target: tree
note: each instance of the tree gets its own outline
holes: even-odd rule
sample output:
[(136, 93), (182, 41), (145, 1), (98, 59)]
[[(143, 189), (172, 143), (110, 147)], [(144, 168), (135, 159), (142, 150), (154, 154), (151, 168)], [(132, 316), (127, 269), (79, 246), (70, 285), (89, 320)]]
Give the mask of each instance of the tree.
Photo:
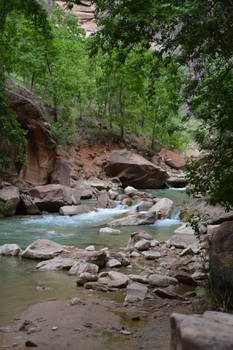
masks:
[(188, 64), (190, 74), (183, 92), (189, 107), (188, 117), (192, 115), (199, 121), (196, 136), (200, 149), (207, 149), (207, 155), (200, 161), (188, 167), (188, 176), (194, 193), (200, 192), (208, 197), (212, 204), (221, 203), (228, 207), (233, 205), (233, 179), (232, 156), (233, 143), (232, 116), (232, 102), (233, 48), (231, 41), (233, 34), (233, 0), (209, 0), (205, 1), (199, 0), (186, 1), (176, 0), (167, 1), (163, 0), (154, 1), (128, 0), (114, 2), (110, 0), (92, 0), (96, 7), (96, 12), (100, 29), (95, 38), (97, 45), (101, 45), (105, 50), (109, 51), (120, 45), (131, 50), (139, 43), (149, 48), (152, 44), (161, 55), (165, 52), (170, 56), (176, 51), (179, 62)]

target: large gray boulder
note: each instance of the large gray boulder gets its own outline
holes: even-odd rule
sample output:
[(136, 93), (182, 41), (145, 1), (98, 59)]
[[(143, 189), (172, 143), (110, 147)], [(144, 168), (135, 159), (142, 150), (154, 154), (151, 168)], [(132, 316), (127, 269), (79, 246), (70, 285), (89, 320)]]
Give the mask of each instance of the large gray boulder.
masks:
[(232, 331), (233, 325), (233, 315), (219, 312), (206, 311), (203, 315), (192, 315), (172, 314), (170, 319), (171, 325), (171, 338), (170, 349), (173, 350), (233, 350), (233, 335)]
[(38, 239), (40, 240), (37, 240), (31, 244), (22, 252), (22, 258), (39, 259), (44, 260), (51, 259), (63, 252), (65, 250), (64, 246), (50, 240), (42, 239)]
[(109, 157), (105, 169), (107, 176), (117, 177), (120, 179), (124, 187), (129, 186), (134, 186), (137, 188), (161, 188), (166, 186), (166, 181), (168, 177), (167, 173), (158, 166), (152, 163), (146, 159), (139, 155), (130, 151), (126, 150), (118, 150), (112, 152)]
[(0, 189), (0, 204), (3, 204), (4, 208), (5, 208), (4, 215), (9, 216), (11, 216), (15, 214), (16, 210), (17, 207), (20, 202), (20, 196), (18, 188), (14, 186), (7, 186)]

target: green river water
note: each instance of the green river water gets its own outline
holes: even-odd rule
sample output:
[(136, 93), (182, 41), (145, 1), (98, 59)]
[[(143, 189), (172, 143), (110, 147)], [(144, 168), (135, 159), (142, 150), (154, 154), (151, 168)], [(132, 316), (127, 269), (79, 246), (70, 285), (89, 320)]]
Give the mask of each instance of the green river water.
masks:
[[(150, 191), (158, 197), (166, 197), (172, 199), (176, 205), (170, 219), (156, 221), (153, 225), (121, 228), (122, 234), (114, 236), (103, 234), (99, 234), (99, 228), (112, 217), (133, 209), (124, 207), (119, 205), (113, 209), (100, 209), (96, 212), (69, 217), (56, 215), (30, 216), (18, 216), (0, 219), (0, 245), (7, 243), (17, 243), (21, 248), (25, 248), (34, 241), (40, 238), (53, 240), (61, 244), (70, 245), (82, 248), (92, 244), (98, 249), (105, 247), (112, 249), (117, 249), (121, 247), (125, 247), (131, 233), (139, 229), (145, 230), (159, 240), (165, 240), (169, 238), (177, 227), (181, 225), (178, 216), (179, 211), (187, 197), (184, 189), (167, 189)], [(33, 268), (37, 262), (29, 260), (10, 257), (6, 257), (0, 256), (0, 327), (8, 323), (29, 305), (43, 300), (47, 300), (51, 298), (66, 298), (78, 295), (78, 291), (75, 285), (75, 279), (62, 272), (43, 272), (33, 271)], [(94, 205), (94, 201), (88, 203)]]

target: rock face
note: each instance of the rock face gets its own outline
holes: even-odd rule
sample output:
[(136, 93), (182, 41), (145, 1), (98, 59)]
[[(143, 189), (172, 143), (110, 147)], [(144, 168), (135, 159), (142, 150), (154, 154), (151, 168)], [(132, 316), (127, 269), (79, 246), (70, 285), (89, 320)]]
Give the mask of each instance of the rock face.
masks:
[(20, 200), (19, 191), (17, 187), (13, 186), (7, 186), (1, 189), (0, 190), (0, 203), (3, 203), (5, 207), (6, 212), (5, 215), (10, 216), (15, 214), (18, 203), (19, 205)]
[(118, 177), (121, 181), (124, 186), (134, 186), (138, 188), (164, 188), (168, 176), (166, 172), (159, 167), (150, 162), (141, 156), (132, 152), (125, 150), (119, 150), (111, 153), (108, 159), (108, 163), (105, 169), (107, 176)]
[(66, 186), (70, 186), (70, 169), (69, 165), (67, 161), (61, 158), (57, 158), (55, 163), (53, 171), (50, 176), (50, 182), (56, 184), (60, 184)]
[(63, 252), (65, 249), (63, 246), (55, 242), (49, 240), (43, 239), (39, 239), (30, 245), (23, 251), (22, 256), (23, 258), (40, 259), (44, 260), (49, 259), (51, 259)]
[(186, 162), (185, 161), (184, 157), (179, 154), (166, 149), (162, 149), (159, 154), (160, 157), (164, 160), (166, 164), (175, 169), (179, 170), (184, 168)]
[(233, 349), (233, 337), (232, 333), (233, 321), (233, 315), (219, 312), (206, 311), (203, 315), (190, 315), (172, 314), (170, 319), (171, 323), (171, 343), (170, 350), (212, 350), (214, 349), (219, 350), (229, 350)]
[(49, 179), (50, 175), (54, 169), (56, 159), (56, 155), (55, 151), (56, 147), (56, 142), (55, 138), (52, 133), (39, 122), (32, 119), (27, 126), (28, 132), (27, 137), (28, 141), (27, 148), (27, 158), (28, 162), (26, 167), (22, 168), (20, 175), (20, 178), (26, 182), (32, 185), (40, 185), (47, 184)]
[[(33, 199), (34, 204), (41, 210), (42, 210), (50, 212), (55, 212), (59, 211), (59, 208), (66, 205), (71, 205), (73, 201), (74, 201), (72, 197), (75, 197), (75, 190), (72, 189), (68, 187), (57, 184), (48, 184), (50, 185), (38, 186), (34, 187), (33, 189), (29, 191), (29, 194)], [(77, 198), (76, 200), (76, 205), (77, 203)], [(77, 196), (79, 196), (78, 194), (77, 192)]]
[(233, 221), (229, 221), (221, 224), (215, 231), (212, 237), (210, 248), (210, 275), (212, 283), (213, 288), (218, 288), (224, 290), (222, 291), (232, 290), (233, 280)]

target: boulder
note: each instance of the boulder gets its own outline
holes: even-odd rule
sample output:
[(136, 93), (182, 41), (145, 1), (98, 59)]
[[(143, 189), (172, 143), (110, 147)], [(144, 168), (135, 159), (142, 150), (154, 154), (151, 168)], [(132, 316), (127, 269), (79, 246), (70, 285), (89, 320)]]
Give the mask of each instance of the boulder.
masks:
[(233, 337), (232, 333), (233, 321), (233, 315), (219, 312), (208, 311), (201, 315), (184, 315), (173, 313), (170, 318), (171, 328), (171, 337), (170, 350), (212, 350), (214, 349), (219, 350), (229, 350), (233, 349)]
[(162, 158), (166, 164), (175, 169), (180, 170), (178, 169), (183, 169), (186, 163), (184, 157), (180, 154), (176, 152), (171, 151), (163, 148), (159, 153), (160, 158)]
[(127, 284), (126, 294), (125, 303), (131, 303), (140, 301), (144, 300), (147, 294), (148, 288), (143, 284), (135, 282), (131, 282)]
[(31, 244), (22, 252), (22, 258), (39, 259), (44, 260), (51, 259), (63, 252), (65, 249), (65, 247), (57, 243), (50, 240), (42, 239), (38, 239), (40, 240), (37, 240)]
[(136, 249), (139, 251), (144, 251), (150, 248), (150, 241), (145, 239), (139, 239), (141, 240), (137, 241), (134, 247)]
[(175, 234), (194, 235), (195, 233), (191, 226), (190, 226), (187, 224), (182, 224), (181, 226), (177, 228), (174, 232)]
[(136, 211), (138, 212), (143, 211), (147, 211), (155, 204), (152, 202), (144, 202), (142, 203), (136, 207)]
[(160, 188), (165, 187), (166, 181), (168, 176), (167, 173), (158, 166), (155, 165), (141, 156), (137, 154), (130, 151), (124, 150), (118, 150), (111, 153), (107, 161), (107, 164), (105, 168), (106, 174), (109, 176), (118, 177), (121, 181), (124, 187), (129, 186), (134, 186), (138, 188)]
[(42, 214), (41, 213), (41, 212), (39, 208), (38, 208), (34, 202), (32, 197), (27, 193), (23, 193), (25, 194), (21, 194), (21, 210), (23, 214), (32, 215)]
[(197, 284), (197, 283), (194, 278), (187, 273), (185, 272), (180, 272), (176, 274), (175, 277), (179, 282), (184, 284), (187, 285), (191, 285), (196, 286)]
[(127, 206), (132, 206), (133, 204), (133, 200), (129, 198), (124, 198), (121, 202), (122, 205)]
[[(44, 211), (53, 212), (57, 212), (61, 206), (70, 205), (73, 203), (73, 197), (78, 196), (78, 194), (75, 190), (65, 186), (58, 184), (48, 184), (50, 185), (38, 186), (35, 187), (29, 191), (29, 194), (33, 200), (33, 202), (40, 210)], [(76, 201), (77, 203), (77, 199), (76, 197)]]
[(167, 289), (166, 289), (157, 288), (153, 290), (153, 293), (158, 296), (162, 298), (173, 299), (183, 300), (184, 302), (185, 298), (175, 293), (174, 292)]
[(89, 263), (94, 264), (100, 267), (104, 267), (107, 259), (107, 255), (105, 251), (106, 250), (94, 251), (89, 251), (85, 249), (81, 249), (67, 246), (65, 246), (65, 253), (61, 255), (71, 257), (77, 260), (82, 260)]
[(58, 157), (55, 162), (54, 168), (53, 171), (50, 176), (50, 183), (56, 184), (60, 184), (66, 186), (70, 186), (70, 168), (69, 163), (65, 160), (61, 158)]
[(3, 204), (5, 209), (4, 214), (4, 215), (9, 216), (11, 216), (15, 214), (16, 210), (17, 207), (20, 202), (20, 196), (18, 188), (14, 186), (7, 186), (0, 189), (0, 205), (1, 203)]
[(121, 262), (118, 260), (114, 258), (111, 258), (107, 261), (106, 266), (106, 267), (111, 268), (119, 267), (121, 266)]
[(179, 282), (178, 281), (177, 279), (166, 275), (156, 274), (151, 274), (149, 277), (149, 282), (150, 286), (155, 287), (153, 286), (160, 287), (166, 287), (170, 285), (175, 285)]
[(156, 218), (156, 212), (139, 212), (134, 211), (123, 214), (123, 218), (121, 215), (120, 218), (115, 218), (111, 221), (109, 223), (110, 226), (130, 226), (145, 225), (152, 224), (155, 222)]
[(130, 250), (134, 249), (135, 248), (135, 244), (139, 241), (143, 239), (150, 242), (150, 245), (153, 240), (153, 237), (151, 235), (144, 231), (137, 231), (132, 233), (127, 245), (127, 249)]
[(64, 270), (69, 270), (75, 262), (75, 260), (71, 258), (67, 258), (59, 256), (58, 256), (54, 258), (44, 261), (41, 262), (36, 265), (36, 269), (42, 271), (52, 271), (66, 269)]
[(98, 282), (104, 284), (108, 285), (111, 289), (111, 287), (116, 288), (123, 288), (127, 286), (129, 279), (130, 278), (122, 273), (114, 271), (109, 271), (111, 272), (103, 272), (99, 274), (98, 278)]
[(97, 275), (98, 271), (99, 271), (99, 267), (95, 264), (89, 263), (83, 260), (78, 260), (77, 262), (76, 260), (69, 271), (69, 274), (72, 275), (76, 275), (78, 276), (82, 274), (83, 273), (88, 273), (92, 275)]
[(211, 284), (214, 289), (220, 289), (223, 291), (228, 292), (232, 290), (233, 282), (233, 221), (229, 221), (221, 224), (214, 232), (212, 236), (210, 247), (210, 274)]
[(19, 254), (23, 251), (22, 250), (17, 244), (5, 244), (1, 246), (0, 247), (0, 255), (9, 256), (16, 256), (21, 255)]
[(114, 201), (110, 199), (109, 194), (108, 192), (103, 191), (102, 190), (98, 196), (98, 200), (96, 206), (98, 208), (115, 208), (116, 206), (115, 202)]
[(166, 241), (166, 242), (169, 247), (174, 246), (175, 248), (179, 248), (184, 249), (187, 247), (187, 244), (181, 240), (179, 236), (177, 235), (173, 235), (170, 239)]
[(116, 259), (120, 262), (122, 266), (126, 266), (130, 265), (130, 260), (128, 258), (125, 253), (119, 252), (111, 252), (111, 253), (110, 257)]
[(70, 216), (74, 215), (87, 213), (90, 212), (96, 211), (95, 209), (89, 206), (85, 205), (76, 205), (78, 206), (73, 205), (71, 206), (66, 206), (60, 207), (59, 211), (60, 215)]
[(197, 199), (192, 202), (192, 208), (197, 211), (202, 216), (206, 216), (208, 221), (208, 224), (214, 225), (223, 223), (225, 221), (229, 221), (233, 220), (233, 210), (226, 211), (225, 208), (217, 204), (218, 205), (213, 206), (208, 204), (201, 198), (202, 199)]
[(166, 218), (170, 215), (173, 208), (173, 201), (167, 198), (162, 198), (154, 205), (149, 209), (149, 212), (156, 212), (157, 217), (158, 219), (162, 219)]
[(97, 274), (92, 274), (88, 272), (84, 272), (80, 274), (79, 273), (78, 278), (76, 282), (77, 286), (82, 286), (86, 283), (91, 282), (96, 282), (98, 279)]
[(136, 275), (130, 274), (129, 276), (131, 280), (137, 282), (147, 284), (149, 283), (148, 277), (145, 275)]
[(121, 234), (121, 231), (119, 230), (108, 227), (103, 227), (105, 228), (101, 228), (99, 231), (99, 233), (102, 233), (112, 235), (117, 235)]

